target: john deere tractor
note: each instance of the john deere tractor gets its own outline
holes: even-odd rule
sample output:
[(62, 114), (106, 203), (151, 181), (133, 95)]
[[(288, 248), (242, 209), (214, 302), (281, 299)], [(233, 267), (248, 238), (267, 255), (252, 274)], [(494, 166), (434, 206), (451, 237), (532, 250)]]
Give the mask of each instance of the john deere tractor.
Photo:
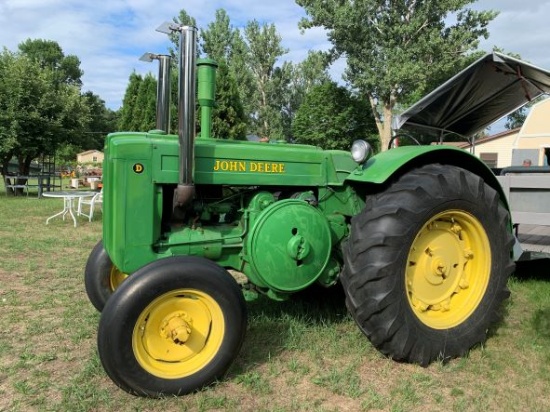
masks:
[[(348, 308), (360, 329), (382, 353), (392, 359), (423, 365), (465, 354), (472, 346), (485, 340), (488, 328), (498, 319), (502, 302), (508, 297), (507, 278), (515, 270), (511, 251), (514, 240), (506, 201), (493, 173), (477, 158), (460, 149), (441, 145), (400, 147), (373, 155), (367, 142), (355, 140), (350, 151), (325, 150), (307, 145), (224, 140), (211, 137), (211, 109), (214, 104), (215, 62), (195, 59), (196, 28), (170, 24), (169, 29), (180, 33), (178, 135), (155, 129), (148, 133), (113, 133), (106, 139), (104, 167), (103, 238), (92, 251), (85, 270), (86, 288), (91, 302), (102, 312), (98, 332), (99, 357), (108, 375), (121, 389), (142, 396), (182, 395), (221, 379), (239, 352), (247, 326), (246, 300), (262, 295), (281, 301), (313, 285), (328, 287), (342, 283)], [(200, 135), (195, 136), (196, 94), (201, 108)], [(229, 271), (242, 273), (246, 279), (238, 283)]]

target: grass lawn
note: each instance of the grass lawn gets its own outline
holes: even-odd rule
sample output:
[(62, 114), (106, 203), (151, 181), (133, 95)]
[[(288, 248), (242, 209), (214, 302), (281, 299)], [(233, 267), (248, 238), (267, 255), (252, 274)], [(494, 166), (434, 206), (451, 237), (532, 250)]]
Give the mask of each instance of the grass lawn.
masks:
[(83, 271), (88, 255), (101, 236), (101, 213), (96, 213), (93, 223), (79, 217), (79, 226), (74, 228), (71, 220), (54, 219), (46, 226), (46, 218), (62, 210), (61, 199), (27, 197), (8, 197), (0, 185), (0, 411), (324, 411), (549, 411), (550, 405), (550, 264), (522, 266), (520, 273), (509, 281), (512, 294), (504, 321), (484, 346), (473, 349), (467, 357), (454, 360), (445, 365), (436, 363), (426, 368), (388, 360), (376, 351), (358, 329), (346, 311), (342, 293), (338, 288), (299, 294), (288, 302), (280, 303), (263, 298), (249, 304), (249, 327), (243, 348), (225, 379), (212, 387), (188, 396), (156, 400), (134, 397), (117, 388), (105, 374), (96, 353), (96, 333), (99, 315), (88, 301), (84, 290)]

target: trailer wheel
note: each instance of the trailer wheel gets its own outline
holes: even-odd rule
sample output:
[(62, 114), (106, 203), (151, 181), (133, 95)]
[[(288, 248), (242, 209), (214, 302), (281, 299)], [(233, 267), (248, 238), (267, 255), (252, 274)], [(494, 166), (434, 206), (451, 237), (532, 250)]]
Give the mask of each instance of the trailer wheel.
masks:
[(98, 348), (101, 361), (107, 373), (116, 384), (127, 392), (137, 395), (155, 397), (167, 395), (182, 395), (199, 389), (222, 377), (238, 353), (243, 342), (247, 323), (246, 307), (243, 295), (237, 283), (226, 270), (206, 259), (198, 257), (171, 257), (151, 263), (131, 275), (115, 292), (104, 308), (100, 321), (98, 333)]
[(84, 275), (85, 287), (88, 298), (95, 308), (100, 312), (104, 309), (105, 304), (112, 294), (128, 276), (117, 268), (112, 262), (103, 245), (101, 239), (93, 249), (88, 258), (85, 269)]
[(455, 166), (427, 165), (405, 174), (382, 192), (367, 198), (365, 210), (352, 219), (351, 235), (344, 247), (345, 267), (341, 278), (346, 294), (346, 304), (361, 330), (382, 353), (394, 359), (426, 365), (435, 360), (444, 360), (465, 354), (471, 347), (485, 340), (488, 328), (500, 318), (502, 302), (508, 297), (507, 280), (514, 269), (512, 255), (513, 237), (511, 233), (509, 213), (500, 201), (499, 195), (478, 176)]

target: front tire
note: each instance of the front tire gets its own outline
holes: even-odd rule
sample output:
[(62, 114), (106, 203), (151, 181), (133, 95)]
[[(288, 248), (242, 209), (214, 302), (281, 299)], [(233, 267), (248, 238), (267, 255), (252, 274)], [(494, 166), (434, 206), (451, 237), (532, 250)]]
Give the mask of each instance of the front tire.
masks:
[(88, 258), (85, 268), (84, 277), (86, 293), (90, 301), (96, 309), (101, 313), (107, 301), (113, 293), (128, 276), (128, 274), (122, 272), (113, 264), (107, 252), (104, 247), (101, 239), (92, 250)]
[(238, 353), (243, 342), (247, 323), (246, 307), (243, 295), (237, 283), (226, 270), (206, 259), (197, 257), (172, 257), (153, 262), (137, 271), (117, 289), (104, 308), (98, 329), (98, 348), (101, 361), (108, 375), (120, 387), (131, 394), (155, 397), (167, 395), (182, 395), (201, 388), (222, 377)]
[(360, 328), (380, 351), (391, 358), (426, 365), (433, 361), (464, 355), (471, 347), (485, 340), (488, 328), (499, 319), (502, 303), (509, 295), (506, 281), (514, 269), (511, 251), (513, 244), (509, 213), (501, 203), (498, 193), (484, 182), (479, 176), (455, 166), (427, 165), (403, 175), (385, 191), (367, 198), (365, 210), (353, 219), (350, 239), (344, 246), (345, 267), (341, 277), (345, 292), (347, 306)]

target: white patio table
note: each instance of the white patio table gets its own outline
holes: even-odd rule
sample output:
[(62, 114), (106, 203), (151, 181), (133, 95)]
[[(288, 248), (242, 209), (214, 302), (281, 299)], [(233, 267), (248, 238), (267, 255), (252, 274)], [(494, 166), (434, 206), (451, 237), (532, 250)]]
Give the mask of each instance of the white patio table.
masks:
[[(89, 191), (60, 191), (56, 192), (43, 192), (41, 196), (45, 197), (58, 198), (62, 198), (64, 202), (63, 209), (62, 211), (50, 217), (46, 221), (47, 225), (51, 219), (61, 215), (64, 221), (65, 217), (68, 213), (72, 218), (74, 223), (74, 227), (78, 226), (77, 225), (77, 221), (73, 212), (75, 207), (78, 203), (78, 199), (88, 197), (94, 196), (97, 192)], [(77, 200), (75, 203), (75, 199)]]

